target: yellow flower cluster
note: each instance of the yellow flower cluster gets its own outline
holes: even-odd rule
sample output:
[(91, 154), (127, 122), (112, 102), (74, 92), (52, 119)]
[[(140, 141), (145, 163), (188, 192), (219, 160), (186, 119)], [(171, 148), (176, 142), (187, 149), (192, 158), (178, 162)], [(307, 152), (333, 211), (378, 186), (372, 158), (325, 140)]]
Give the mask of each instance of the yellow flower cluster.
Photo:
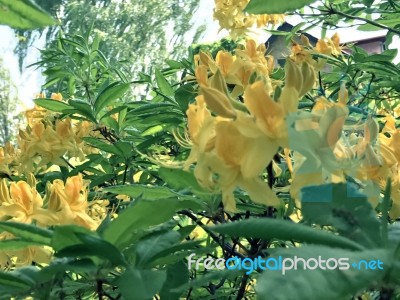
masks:
[[(400, 218), (400, 129), (396, 128), (394, 116), (387, 115), (385, 126), (378, 137), (379, 144), (378, 142), (374, 150), (370, 150), (369, 161), (373, 162), (368, 168), (368, 174), (371, 180), (377, 184), (379, 189), (384, 189), (385, 187), (387, 178), (391, 177), (391, 189), (392, 207), (390, 211), (390, 216), (393, 218)], [(377, 202), (376, 196), (375, 201)]]
[(318, 40), (315, 49), (320, 53), (328, 55), (338, 56), (342, 55), (342, 48), (340, 45), (340, 39), (339, 35), (336, 33), (330, 38), (326, 38)]
[[(299, 98), (309, 91), (313, 87), (315, 80), (315, 73), (308, 63), (296, 63), (288, 59), (286, 66), (287, 74), (284, 87), (274, 88), (269, 77), (273, 67), (273, 59), (264, 57), (265, 46), (256, 46), (254, 41), (248, 40), (245, 49), (236, 49), (236, 56), (223, 52), (219, 52), (215, 61), (210, 57), (201, 52), (197, 60), (196, 77), (199, 84), (200, 94), (194, 103), (189, 105), (187, 112), (189, 133), (192, 147), (190, 155), (185, 164), (185, 169), (189, 168), (192, 163), (196, 162), (194, 172), (199, 183), (208, 188), (222, 191), (223, 203), (226, 211), (235, 211), (236, 206), (233, 194), (234, 189), (238, 186), (247, 191), (250, 197), (254, 202), (268, 205), (279, 206), (280, 202), (274, 193), (260, 177), (266, 167), (271, 161), (280, 146), (285, 147), (289, 146), (286, 118), (297, 110)], [(227, 83), (234, 86), (232, 90), (228, 89)], [(238, 97), (243, 98), (243, 103), (236, 101)]]
[[(36, 189), (36, 180), (31, 173), (26, 181), (11, 182), (9, 186), (6, 179), (0, 180), (0, 220), (25, 223), (29, 224), (33, 223), (43, 227), (58, 225), (74, 224), (82, 226), (94, 231), (106, 215), (109, 202), (104, 200), (97, 200), (89, 204), (87, 200), (88, 192), (87, 185), (84, 181), (81, 174), (68, 178), (65, 183), (58, 179), (47, 185), (44, 199)], [(62, 159), (67, 155), (72, 158), (86, 159), (84, 154), (89, 151), (82, 138), (89, 135), (92, 130), (92, 124), (86, 121), (73, 122), (70, 118), (58, 119), (56, 114), (36, 105), (33, 109), (28, 110), (25, 114), (27, 121), (26, 129), (19, 132), (18, 147), (14, 147), (9, 143), (0, 148), (0, 172), (8, 176), (12, 175), (25, 174), (33, 170), (37, 171), (56, 165), (61, 166), (67, 163)], [(51, 250), (43, 247), (29, 247), (23, 250), (13, 251), (0, 251), (0, 267), (17, 266), (29, 264), (33, 261), (40, 263), (48, 263), (52, 254)], [(13, 239), (12, 235), (8, 233), (1, 233), (0, 240)], [(55, 100), (62, 101), (62, 95), (53, 93), (50, 97)], [(45, 94), (38, 94), (36, 98), (46, 98)]]
[[(97, 215), (93, 218), (89, 216), (90, 210), (88, 206), (87, 195), (87, 186), (84, 182), (81, 174), (68, 178), (65, 183), (58, 179), (53, 182), (48, 184), (46, 194), (44, 200), (36, 189), (36, 181), (32, 173), (28, 178), (27, 182), (23, 181), (13, 182), (8, 186), (6, 178), (0, 181), (0, 220), (17, 222), (30, 224), (34, 223), (40, 226), (44, 227), (56, 225), (73, 224), (79, 225), (87, 228), (91, 230), (95, 230), (106, 215), (106, 210), (98, 211)], [(21, 251), (3, 252), (0, 255), (4, 259), (0, 261), (0, 266), (4, 267), (7, 262), (13, 257), (17, 257), (17, 265), (27, 264), (33, 261), (40, 262), (44, 262), (45, 257), (50, 258), (51, 254), (51, 250), (41, 247), (31, 247)], [(11, 234), (5, 233), (0, 236), (1, 240), (13, 238)], [(98, 200), (98, 205), (108, 204), (108, 201), (104, 201)]]
[(301, 36), (301, 44), (293, 42), (290, 57), (294, 60), (298, 62), (306, 62), (312, 65), (316, 71), (322, 70), (325, 65), (327, 60), (324, 58), (319, 58), (315, 59), (312, 57), (316, 54), (322, 54), (332, 56), (338, 56), (342, 55), (342, 51), (343, 47), (340, 44), (340, 36), (336, 33), (330, 38), (326, 38), (318, 40), (315, 46), (311, 45), (307, 37), (304, 35)]
[(195, 74), (199, 87), (199, 95), (187, 110), (189, 142), (180, 141), (191, 147), (190, 155), (183, 165), (188, 170), (195, 162), (194, 173), (199, 183), (205, 187), (222, 193), (224, 207), (226, 211), (235, 211), (236, 203), (233, 194), (234, 188), (239, 187), (246, 191), (253, 202), (275, 206), (280, 205), (280, 201), (261, 176), (280, 148), (284, 148), (289, 169), (292, 175), (291, 194), (297, 201), (301, 187), (331, 182), (346, 182), (346, 174), (360, 181), (374, 208), (378, 202), (380, 191), (386, 183), (386, 178), (391, 177), (393, 181), (392, 195), (393, 205), (390, 213), (392, 217), (400, 217), (400, 181), (399, 177), (400, 141), (400, 130), (396, 129), (393, 117), (388, 117), (384, 130), (380, 135), (377, 121), (370, 117), (362, 124), (344, 126), (349, 112), (347, 106), (348, 92), (344, 85), (339, 90), (337, 102), (332, 102), (323, 97), (317, 99), (311, 111), (298, 110), (299, 100), (314, 86), (316, 80), (315, 72), (323, 66), (325, 60), (312, 55), (322, 52), (327, 55), (340, 55), (339, 37), (335, 35), (330, 39), (320, 40), (315, 47), (311, 46), (306, 38), (302, 38), (304, 46), (294, 44), (292, 54), (286, 61), (284, 82), (273, 81), (270, 77), (274, 65), (272, 57), (264, 57), (265, 47), (256, 45), (255, 41), (247, 40), (245, 48), (240, 48), (235, 51), (235, 55), (220, 51), (214, 59), (202, 52), (195, 58), (196, 64)]
[(268, 24), (276, 24), (280, 23), (284, 21), (284, 15), (280, 14), (267, 15), (267, 14), (260, 15), (256, 15), (248, 14), (243, 11), (249, 2), (249, 0), (215, 0), (214, 19), (218, 20), (219, 24), (221, 28), (229, 30), (232, 36), (235, 37), (242, 35), (247, 32), (249, 28), (255, 27), (264, 27)]
[[(50, 112), (36, 105), (33, 109), (26, 111), (27, 126), (24, 130), (20, 129), (18, 139), (18, 147), (15, 148), (9, 144), (0, 149), (0, 171), (7, 173), (18, 173), (22, 174), (47, 168), (49, 164), (61, 166), (67, 165), (63, 158), (66, 155), (79, 158), (81, 161), (85, 159), (85, 153), (91, 151), (83, 141), (82, 137), (88, 136), (93, 129), (93, 125), (87, 121), (74, 122), (69, 118), (62, 119), (57, 119), (55, 114)], [(62, 95), (53, 93), (50, 98), (57, 100), (62, 101)], [(37, 97), (44, 98), (45, 94), (38, 94)]]
[(290, 136), (290, 149), (297, 151), (295, 155), (295, 167), (292, 173), (291, 193), (294, 198), (298, 198), (300, 189), (306, 185), (316, 185), (328, 182), (346, 182), (345, 174), (359, 181), (370, 202), (374, 208), (379, 204), (380, 191), (385, 188), (387, 180), (390, 176), (392, 182), (391, 197), (393, 201), (390, 213), (391, 218), (400, 218), (400, 179), (399, 175), (400, 157), (400, 130), (395, 128), (395, 119), (391, 116), (387, 116), (385, 126), (379, 134), (379, 126), (376, 120), (370, 117), (361, 125), (346, 126), (344, 131), (344, 124), (349, 111), (345, 105), (347, 101), (347, 91), (342, 87), (339, 96), (338, 103), (334, 104), (322, 97), (317, 100), (310, 116), (296, 120), (300, 130), (293, 130)]
[[(47, 118), (51, 118), (54, 114), (46, 109), (37, 105), (35, 103), (33, 108), (25, 111), (25, 117), (29, 126), (32, 126), (33, 124), (41, 122), (42, 120)], [(62, 95), (59, 93), (52, 93), (51, 95), (51, 99), (59, 101), (62, 101), (63, 99)], [(35, 99), (42, 98), (46, 98), (46, 94), (44, 93), (39, 93), (35, 95)]]
[[(235, 52), (236, 56), (224, 51), (219, 51), (214, 61), (208, 54), (201, 52), (195, 56), (196, 69), (195, 70), (196, 78), (199, 83), (204, 86), (221, 84), (220, 88), (223, 88), (223, 84), (217, 80), (222, 76), (227, 84), (235, 85), (235, 88), (231, 92), (231, 96), (234, 98), (242, 94), (243, 94), (245, 88), (250, 82), (250, 77), (252, 76), (265, 79), (270, 84), (269, 76), (274, 67), (274, 60), (272, 56), (265, 56), (266, 49), (264, 44), (257, 45), (254, 40), (248, 39), (244, 48), (238, 48)], [(212, 76), (209, 78), (209, 72)]]

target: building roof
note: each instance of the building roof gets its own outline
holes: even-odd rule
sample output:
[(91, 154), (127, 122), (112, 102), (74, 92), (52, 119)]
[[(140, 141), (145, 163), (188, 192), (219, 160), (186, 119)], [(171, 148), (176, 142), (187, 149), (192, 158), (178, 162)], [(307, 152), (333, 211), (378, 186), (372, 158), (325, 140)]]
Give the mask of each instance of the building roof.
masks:
[[(279, 26), (276, 30), (279, 31), (283, 31), (290, 32), (294, 27), (294, 26), (286, 22), (283, 23), (283, 24)], [(310, 40), (310, 42), (315, 44), (318, 40), (316, 37), (306, 32), (299, 31), (303, 34)], [(273, 44), (280, 36), (278, 35), (273, 35), (265, 42), (266, 46)]]

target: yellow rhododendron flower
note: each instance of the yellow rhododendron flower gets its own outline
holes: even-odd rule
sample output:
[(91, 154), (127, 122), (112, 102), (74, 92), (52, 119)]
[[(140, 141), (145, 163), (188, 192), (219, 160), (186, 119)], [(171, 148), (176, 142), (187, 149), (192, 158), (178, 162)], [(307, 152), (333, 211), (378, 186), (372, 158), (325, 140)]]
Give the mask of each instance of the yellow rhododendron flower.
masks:
[(339, 36), (336, 32), (331, 38), (327, 38), (321, 39), (317, 42), (315, 49), (317, 52), (328, 55), (332, 55), (337, 56), (342, 55), (342, 48), (340, 45), (340, 38)]
[(35, 187), (32, 187), (24, 181), (12, 182), (8, 189), (6, 179), (2, 179), (0, 185), (0, 194), (2, 198), (0, 204), (0, 217), (6, 217), (8, 220), (18, 222), (30, 224), (35, 221), (41, 224), (46, 224), (54, 218), (43, 207), (43, 200), (40, 194), (36, 191)]
[(244, 102), (249, 112), (253, 115), (258, 126), (266, 136), (272, 139), (287, 139), (287, 134), (285, 118), (285, 113), (283, 105), (271, 99), (269, 92), (266, 88), (262, 81), (258, 81), (247, 87), (244, 94)]
[(93, 220), (87, 213), (88, 206), (87, 197), (87, 188), (83, 181), (81, 174), (68, 178), (65, 184), (62, 180), (57, 179), (49, 186), (49, 197), (48, 210), (57, 217), (53, 225), (66, 224), (77, 224), (92, 230), (96, 229), (99, 223)]
[[(324, 183), (323, 171), (325, 170), (336, 176), (340, 175), (341, 168), (334, 153), (336, 145), (340, 138), (345, 120), (348, 114), (348, 108), (339, 104), (340, 105), (333, 105), (314, 115), (304, 111), (300, 113), (289, 115), (289, 148), (300, 153), (305, 158), (298, 162), (293, 174), (293, 179), (291, 189), (291, 193), (294, 198), (298, 199), (300, 189), (306, 185), (314, 185)], [(320, 109), (315, 110), (320, 111)]]
[[(269, 205), (278, 206), (280, 201), (264, 181), (262, 181), (259, 177), (277, 151), (279, 144), (268, 137), (258, 127), (253, 117), (241, 111), (236, 111), (234, 118), (213, 117), (207, 108), (204, 98), (206, 96), (197, 96), (195, 104), (190, 104), (187, 112), (189, 133), (192, 145), (191, 153), (185, 164), (186, 170), (192, 163), (196, 163), (194, 173), (199, 183), (206, 188), (222, 191), (223, 203), (226, 211), (236, 211), (236, 205), (233, 195), (234, 189), (238, 186), (248, 192), (250, 197), (254, 202)], [(258, 104), (254, 104), (255, 109)]]
[(284, 15), (277, 14), (275, 15), (255, 15), (244, 13), (243, 10), (248, 4), (249, 0), (215, 0), (214, 18), (219, 21), (219, 24), (221, 28), (229, 30), (232, 36), (236, 37), (247, 32), (252, 26), (263, 27), (269, 24), (277, 24), (283, 22), (284, 18)]
[(52, 93), (51, 95), (51, 99), (61, 101), (63, 100), (62, 94), (60, 93)]

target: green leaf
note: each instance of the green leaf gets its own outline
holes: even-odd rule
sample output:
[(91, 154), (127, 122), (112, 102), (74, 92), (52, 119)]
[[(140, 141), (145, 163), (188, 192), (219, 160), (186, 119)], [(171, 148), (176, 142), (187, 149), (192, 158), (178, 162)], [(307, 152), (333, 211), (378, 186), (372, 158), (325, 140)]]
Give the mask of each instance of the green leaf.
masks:
[(178, 200), (173, 198), (168, 198), (166, 199), (159, 199), (151, 201), (145, 200), (143, 199), (135, 201), (132, 206), (131, 206), (119, 214), (118, 218), (112, 221), (108, 227), (104, 230), (103, 235), (104, 239), (111, 243), (119, 248), (123, 243), (129, 243), (129, 240), (134, 236), (136, 232), (144, 228), (162, 223), (170, 219), (174, 215), (177, 208)]
[(369, 61), (376, 62), (385, 61), (390, 62), (397, 56), (398, 50), (396, 49), (389, 49), (379, 54), (372, 54), (367, 56), (362, 60), (367, 62)]
[(216, 248), (208, 247), (201, 247), (201, 243), (205, 241), (198, 239), (196, 240), (186, 241), (172, 246), (158, 253), (153, 257), (151, 262), (151, 266), (154, 267), (161, 265), (166, 265), (173, 264), (179, 261), (184, 258), (188, 257), (190, 254), (194, 253), (197, 255), (210, 253), (210, 251), (214, 251)]
[(54, 25), (55, 23), (52, 17), (45, 12), (31, 0), (0, 0), (0, 24), (4, 24), (8, 25), (13, 28), (20, 29), (33, 29), (46, 26)]
[(363, 4), (368, 7), (371, 7), (372, 3), (373, 5), (374, 0), (362, 0)]
[(125, 259), (117, 248), (108, 242), (100, 238), (96, 237), (92, 234), (90, 235), (81, 233), (77, 235), (80, 240), (81, 244), (77, 244), (66, 247), (56, 253), (56, 257), (77, 257), (84, 258), (90, 256), (95, 256), (100, 258), (109, 260), (114, 266), (122, 266), (126, 265)]
[(92, 137), (86, 137), (82, 138), (84, 141), (94, 147), (98, 148), (98, 149), (106, 152), (115, 154), (122, 157), (124, 156), (124, 153), (120, 153), (122, 152), (114, 145), (110, 144), (108, 144), (96, 138)]
[(184, 66), (181, 62), (173, 60), (167, 59), (166, 62), (171, 68), (176, 69), (180, 69), (184, 68)]
[[(178, 292), (182, 293), (190, 288), (197, 287), (207, 286), (210, 282), (217, 284), (221, 281), (222, 278), (228, 279), (237, 277), (243, 275), (245, 271), (241, 270), (232, 270), (226, 269), (224, 270), (211, 270), (207, 272), (204, 276), (199, 276), (194, 280), (189, 281), (189, 283), (184, 284), (176, 288), (171, 290), (171, 292)], [(264, 299), (268, 299), (270, 298), (266, 298)]]
[(182, 292), (173, 292), (172, 290), (180, 286), (188, 283), (189, 277), (189, 272), (187, 266), (183, 261), (180, 261), (175, 264), (168, 266), (167, 273), (167, 277), (165, 282), (160, 291), (159, 295), (161, 299), (166, 300), (171, 300), (180, 299)]
[(75, 108), (76, 110), (77, 108), (79, 114), (85, 117), (89, 120), (97, 124), (97, 121), (93, 114), (93, 112), (92, 108), (86, 101), (78, 100), (69, 100), (69, 104)]
[(149, 270), (129, 269), (117, 279), (115, 283), (119, 288), (124, 299), (146, 300), (153, 299), (153, 296), (160, 290), (164, 283), (167, 277), (166, 271), (153, 270)]
[(34, 103), (42, 107), (55, 112), (62, 112), (65, 110), (73, 109), (73, 107), (61, 101), (51, 99), (43, 98), (33, 99)]
[[(366, 196), (358, 191), (352, 184), (346, 183), (330, 184), (304, 187), (301, 191), (302, 211), (304, 221), (325, 226), (332, 226), (339, 231), (340, 234), (364, 246), (375, 247), (381, 245), (382, 241), (380, 223), (371, 205), (368, 201)], [(379, 197), (379, 191), (377, 196)]]
[(13, 274), (12, 272), (8, 272), (6, 273), (0, 272), (0, 291), (3, 293), (7, 293), (14, 292), (15, 294), (18, 293), (31, 289), (32, 285), (31, 281), (30, 281), (25, 278), (24, 278), (18, 274)]
[(210, 194), (202, 188), (198, 183), (193, 173), (177, 169), (172, 169), (161, 167), (158, 172), (158, 176), (164, 180), (167, 184), (177, 191), (181, 190), (185, 190), (189, 189), (194, 193), (205, 194), (203, 193)]
[(174, 91), (170, 84), (169, 83), (165, 78), (161, 72), (160, 70), (156, 69), (155, 72), (156, 79), (157, 85), (159, 88), (162, 94), (168, 96), (174, 96)]
[(50, 245), (53, 232), (47, 229), (36, 227), (38, 226), (26, 224), (14, 222), (10, 222), (0, 222), (0, 229), (1, 229), (27, 241), (29, 241), (44, 245)]
[(9, 250), (17, 250), (22, 249), (32, 246), (44, 245), (43, 244), (30, 241), (28, 241), (21, 239), (12, 239), (8, 240), (2, 240), (0, 244), (0, 251)]
[(49, 266), (45, 267), (41, 269), (38, 275), (37, 282), (42, 283), (47, 282), (53, 280), (58, 274), (62, 274), (66, 271), (70, 271), (76, 273), (86, 273), (86, 274), (90, 273), (94, 275), (98, 270), (98, 266), (95, 265), (91, 259), (86, 258), (82, 259), (68, 258), (53, 258)]
[(257, 238), (268, 240), (272, 239), (285, 240), (291, 240), (313, 244), (327, 245), (333, 247), (337, 247), (358, 250), (363, 249), (362, 246), (349, 239), (338, 236), (330, 232), (324, 230), (312, 228), (308, 226), (283, 220), (273, 219), (254, 219), (254, 218), (211, 227), (208, 228), (211, 230), (234, 237)]
[(184, 239), (189, 236), (192, 231), (198, 226), (196, 225), (188, 225), (183, 227), (182, 227), (178, 229), (179, 234), (181, 235), (181, 239)]
[(174, 96), (176, 101), (182, 110), (183, 111), (185, 112), (188, 108), (189, 103), (193, 101), (197, 95), (196, 91), (195, 90), (191, 84), (185, 84), (181, 86), (175, 91), (175, 92)]
[[(304, 270), (304, 264), (299, 260), (297, 270), (286, 270), (283, 276), (282, 270), (268, 270), (261, 275), (257, 280), (256, 291), (259, 299), (268, 299), (275, 300), (294, 299), (298, 300), (319, 299), (329, 300), (346, 299), (350, 296), (374, 286), (382, 280), (385, 274), (390, 268), (391, 262), (391, 258), (387, 250), (379, 249), (360, 251), (355, 252), (341, 249), (332, 249), (328, 247), (318, 246), (306, 246), (299, 248), (294, 248), (277, 252), (273, 257), (280, 255), (284, 258), (304, 258), (306, 261), (311, 258), (318, 260), (320, 256), (322, 260), (346, 258), (341, 265), (343, 269), (336, 268), (331, 270), (318, 268), (313, 270), (308, 269)], [(374, 269), (365, 270), (365, 263), (359, 263), (361, 259), (368, 262), (372, 260), (380, 260), (383, 264), (383, 270)], [(279, 293), (270, 293), (279, 286)], [(310, 265), (314, 266), (316, 265), (313, 261)], [(329, 264), (333, 267), (333, 261)], [(344, 265), (345, 261), (349, 265)], [(355, 268), (351, 265), (355, 263)]]
[[(400, 18), (394, 18), (392, 19), (381, 19), (373, 20), (376, 22), (382, 25), (393, 28), (399, 24), (400, 22)], [(371, 31), (382, 30), (381, 28), (369, 23), (367, 23), (357, 27), (357, 30), (364, 31)], [(397, 14), (393, 15), (396, 16), (396, 15)]]
[(116, 107), (105, 113), (105, 114), (101, 116), (100, 121), (116, 113), (118, 113), (123, 110), (127, 108), (124, 106), (118, 106)]
[(125, 185), (108, 187), (103, 189), (103, 191), (112, 193), (126, 195), (135, 198), (142, 197), (140, 198), (151, 200), (159, 200), (173, 197), (177, 197), (180, 195), (174, 192), (166, 187), (158, 186), (152, 186), (137, 184), (133, 184), (129, 185)]
[(170, 231), (152, 234), (139, 242), (136, 249), (137, 251), (137, 265), (142, 267), (149, 263), (154, 256), (175, 244), (179, 242), (180, 238), (180, 235), (177, 231)]
[(291, 12), (297, 9), (299, 9), (316, 1), (317, 0), (290, 0), (286, 1), (276, 0), (250, 0), (250, 1), (243, 11), (253, 14), (282, 14), (289, 11)]
[(130, 83), (125, 83), (115, 82), (111, 84), (98, 94), (94, 103), (94, 108), (97, 115), (104, 107), (105, 107), (115, 100), (121, 97), (126, 93), (130, 86)]
[(163, 125), (157, 125), (150, 127), (144, 131), (142, 132), (141, 136), (155, 135), (156, 134), (163, 131), (164, 129)]
[(119, 140), (114, 145), (123, 156), (126, 159), (130, 158), (134, 152), (133, 149), (132, 145), (128, 142), (123, 141)]
[(77, 233), (86, 234), (93, 234), (91, 231), (83, 227), (74, 225), (64, 225), (62, 226), (57, 226), (54, 228), (54, 232), (53, 237), (51, 241), (51, 245), (55, 251), (59, 251), (64, 248), (82, 243), (80, 238), (77, 235)]
[(40, 270), (38, 267), (34, 266), (22, 266), (17, 268), (10, 272), (9, 273), (28, 283), (28, 282), (33, 286), (37, 284)]

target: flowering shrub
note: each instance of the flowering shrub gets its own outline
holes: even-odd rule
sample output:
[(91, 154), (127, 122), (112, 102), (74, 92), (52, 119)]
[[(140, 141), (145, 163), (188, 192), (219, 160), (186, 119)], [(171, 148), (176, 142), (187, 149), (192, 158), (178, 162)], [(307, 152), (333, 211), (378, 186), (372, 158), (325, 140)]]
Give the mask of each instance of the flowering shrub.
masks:
[[(141, 74), (135, 82), (117, 66), (110, 65), (106, 56), (98, 50), (100, 38), (89, 33), (85, 36), (58, 36), (54, 47), (42, 51), (42, 61), (38, 62), (47, 77), (45, 88), (54, 92), (49, 99), (43, 92), (36, 96), (35, 107), (25, 112), (26, 126), (21, 128), (16, 143), (0, 147), (0, 230), (0, 299), (32, 297), (36, 299), (94, 298), (103, 299), (249, 299), (257, 297), (261, 299), (349, 299), (353, 297), (388, 299), (398, 294), (399, 240), (397, 220), (400, 216), (399, 150), (398, 107), (381, 102), (398, 96), (395, 86), (382, 95), (379, 89), (385, 81), (374, 77), (391, 78), (399, 67), (392, 63), (393, 52), (369, 57), (355, 47), (352, 55), (344, 53), (338, 34), (322, 38), (313, 44), (304, 35), (292, 42), (283, 69), (262, 45), (249, 38), (236, 41), (237, 49), (221, 49), (214, 55), (201, 51), (179, 61), (167, 61), (168, 67), (150, 74)], [(215, 16), (223, 27), (239, 35), (254, 25), (262, 26), (280, 21), (285, 13), (311, 3), (275, 5), (271, 10), (258, 0), (248, 1), (216, 1)], [(326, 262), (326, 267), (292, 267), (284, 263), (297, 260)], [(280, 272), (250, 265), (256, 262), (284, 262)], [(140, 101), (132, 101), (132, 96), (143, 83), (152, 91)], [(347, 268), (331, 267), (327, 261), (349, 261)], [(220, 268), (218, 261), (246, 262), (240, 267), (227, 264)], [(361, 71), (365, 78), (355, 79)]]

